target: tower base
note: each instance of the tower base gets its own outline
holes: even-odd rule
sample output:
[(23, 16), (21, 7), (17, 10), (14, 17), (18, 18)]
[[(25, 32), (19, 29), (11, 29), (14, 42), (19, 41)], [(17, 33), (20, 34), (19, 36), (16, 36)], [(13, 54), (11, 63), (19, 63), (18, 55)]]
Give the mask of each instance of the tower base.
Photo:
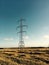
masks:
[(21, 48), (25, 47), (24, 42), (25, 41), (20, 41), (19, 44), (19, 48)]

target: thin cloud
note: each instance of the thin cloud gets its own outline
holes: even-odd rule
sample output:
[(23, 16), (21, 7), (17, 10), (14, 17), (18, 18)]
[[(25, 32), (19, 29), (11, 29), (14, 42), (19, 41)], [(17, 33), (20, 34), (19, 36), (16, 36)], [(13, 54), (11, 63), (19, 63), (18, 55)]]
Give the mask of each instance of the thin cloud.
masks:
[(11, 41), (15, 39), (12, 38), (4, 38), (5, 41)]
[(29, 39), (29, 36), (25, 36), (22, 38), (26, 39)]
[(49, 39), (49, 35), (44, 35), (43, 38), (45, 39)]

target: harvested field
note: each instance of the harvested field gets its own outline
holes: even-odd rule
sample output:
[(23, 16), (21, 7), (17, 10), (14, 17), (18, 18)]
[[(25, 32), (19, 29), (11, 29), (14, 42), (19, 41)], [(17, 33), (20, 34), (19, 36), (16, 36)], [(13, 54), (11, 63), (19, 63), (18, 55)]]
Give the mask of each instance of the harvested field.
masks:
[(17, 48), (0, 48), (0, 65), (49, 65), (49, 48), (42, 48), (38, 47), (35, 47), (31, 48), (22, 48), (21, 50)]

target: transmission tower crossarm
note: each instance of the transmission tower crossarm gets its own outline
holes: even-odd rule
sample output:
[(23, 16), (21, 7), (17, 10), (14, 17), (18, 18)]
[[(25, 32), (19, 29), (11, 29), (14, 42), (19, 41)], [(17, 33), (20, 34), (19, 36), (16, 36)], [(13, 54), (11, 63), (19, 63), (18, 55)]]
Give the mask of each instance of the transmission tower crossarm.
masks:
[(21, 27), (29, 27), (27, 25), (23, 25), (21, 26), (17, 26), (16, 30)]
[(22, 25), (22, 27), (27, 27), (27, 25)]
[(21, 32), (16, 32), (18, 33), (25, 32), (27, 31), (19, 31)]

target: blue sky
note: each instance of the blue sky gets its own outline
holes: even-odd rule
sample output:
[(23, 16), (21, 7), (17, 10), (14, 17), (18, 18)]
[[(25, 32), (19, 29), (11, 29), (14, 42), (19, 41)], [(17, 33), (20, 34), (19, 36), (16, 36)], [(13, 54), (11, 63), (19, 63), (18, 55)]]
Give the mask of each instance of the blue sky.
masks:
[(17, 32), (16, 27), (19, 25), (18, 20), (21, 18), (23, 18), (27, 20), (23, 23), (28, 25), (28, 29), (27, 30), (26, 28), (27, 32), (25, 35), (25, 40), (24, 38), (25, 43), (25, 46), (48, 46), (49, 44), (49, 0), (0, 0), (0, 47), (14, 47), (12, 46), (17, 47), (18, 45), (19, 39), (19, 35), (17, 34), (18, 30)]

